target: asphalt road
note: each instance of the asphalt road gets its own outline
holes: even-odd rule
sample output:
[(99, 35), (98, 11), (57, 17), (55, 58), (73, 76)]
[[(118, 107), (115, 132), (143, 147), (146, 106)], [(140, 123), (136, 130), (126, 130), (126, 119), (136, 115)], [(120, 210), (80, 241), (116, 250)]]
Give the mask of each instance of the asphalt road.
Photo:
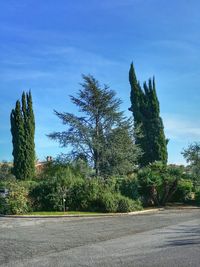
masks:
[(130, 215), (115, 217), (93, 218), (35, 218), (0, 218), (0, 266), (25, 266), (29, 267), (36, 266), (75, 266), (127, 266), (139, 266), (143, 267), (148, 266), (157, 267), (155, 266), (193, 267), (200, 266), (200, 209), (194, 209), (180, 210), (167, 210), (152, 214), (134, 215)]

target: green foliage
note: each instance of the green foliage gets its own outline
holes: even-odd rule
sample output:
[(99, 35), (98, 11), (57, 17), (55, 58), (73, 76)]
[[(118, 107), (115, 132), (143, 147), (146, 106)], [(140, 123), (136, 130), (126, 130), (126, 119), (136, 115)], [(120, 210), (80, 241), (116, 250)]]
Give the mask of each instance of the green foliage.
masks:
[(200, 185), (200, 143), (196, 142), (195, 143), (188, 145), (190, 146), (186, 149), (184, 149), (182, 153), (187, 162), (188, 163), (189, 163), (188, 169), (187, 171), (194, 183), (194, 186), (197, 187)]
[(25, 165), (24, 167), (25, 157), (24, 150), (25, 138), (24, 127), (20, 101), (18, 101), (17, 100), (15, 109), (12, 110), (10, 119), (11, 121), (11, 132), (12, 136), (13, 150), (12, 154), (14, 158), (13, 167), (13, 173), (17, 179), (24, 179), (24, 173)]
[(87, 178), (91, 177), (93, 175), (93, 171), (91, 167), (89, 165), (87, 159), (84, 155), (79, 155), (72, 161), (72, 165), (77, 174), (80, 175), (80, 173), (82, 177)]
[(0, 164), (0, 181), (13, 180), (15, 180), (15, 178), (13, 174), (12, 173), (12, 166), (8, 163), (6, 161)]
[(25, 126), (24, 124), (25, 130), (25, 134), (26, 147), (25, 151), (26, 163), (26, 179), (30, 179), (34, 177), (35, 175), (35, 145), (34, 141), (35, 131), (35, 120), (33, 110), (32, 96), (30, 90), (29, 93), (26, 94), (27, 106), (26, 110), (22, 113), (24, 113), (24, 120)]
[(77, 170), (73, 168), (75, 165), (55, 163), (50, 163), (44, 171), (42, 179), (36, 185), (29, 185), (29, 188), (32, 188), (30, 194), (33, 204), (34, 210), (45, 211), (63, 211), (63, 198), (65, 198), (65, 208), (68, 210), (103, 212), (126, 212), (141, 208), (138, 203), (121, 195), (118, 189), (119, 188), (118, 179), (111, 177), (105, 180), (98, 178), (89, 179), (84, 176), (78, 175)]
[(140, 128), (140, 132), (138, 136), (136, 133), (136, 143), (142, 148), (143, 154), (140, 159), (140, 166), (146, 166), (150, 163), (156, 161), (160, 161), (166, 164), (167, 162), (167, 141), (164, 134), (164, 128), (162, 120), (160, 116), (160, 110), (159, 103), (156, 92), (155, 82), (154, 78), (149, 80), (148, 84), (145, 82), (142, 89), (136, 77), (134, 69), (133, 64), (131, 64), (129, 75), (129, 80), (131, 87), (131, 97), (130, 95), (131, 102), (131, 106), (129, 110), (133, 113), (135, 128)]
[(127, 121), (122, 124), (118, 127), (112, 130), (107, 136), (107, 141), (106, 146), (104, 150), (104, 161), (103, 159), (100, 166), (101, 168), (101, 174), (104, 176), (113, 176), (126, 175), (133, 172), (136, 167), (139, 156), (141, 156), (141, 151), (137, 145), (135, 145), (134, 130), (131, 121)]
[(35, 211), (63, 211), (64, 205), (63, 201), (65, 198), (65, 209), (68, 210), (87, 211), (100, 212), (127, 212), (141, 209), (141, 203), (125, 196), (126, 195), (136, 199), (135, 185), (136, 181), (132, 178), (118, 177), (109, 177), (105, 180), (100, 178), (89, 179), (80, 173), (80, 168), (76, 169), (74, 164), (65, 164), (58, 162), (52, 162), (47, 164), (40, 178), (34, 181), (3, 181), (1, 186), (9, 189), (9, 197), (5, 199), (0, 199), (0, 212), (6, 214), (20, 214), (25, 213), (31, 209)]
[(191, 199), (191, 197), (193, 189), (193, 182), (191, 180), (181, 179), (180, 180), (177, 186), (177, 189), (173, 197), (172, 196), (172, 201), (179, 202), (184, 202)]
[(199, 206), (200, 204), (200, 191), (199, 189), (196, 193), (195, 191), (195, 201)]
[(7, 199), (5, 198), (0, 196), (0, 214), (3, 215), (9, 214), (9, 207), (7, 203)]
[(135, 210), (141, 209), (141, 203), (130, 199), (126, 197), (121, 195), (116, 189), (116, 185), (113, 179), (108, 182), (103, 181), (98, 179), (94, 179), (90, 180), (86, 180), (81, 184), (73, 188), (73, 195), (71, 195), (75, 205), (71, 208), (74, 209), (86, 211), (112, 212), (127, 212)]
[[(55, 132), (49, 135), (50, 139), (57, 140), (63, 146), (70, 146), (72, 149), (70, 155), (76, 158), (80, 154), (84, 156), (89, 164), (94, 168), (96, 176), (103, 175), (103, 176), (118, 173), (130, 171), (135, 163), (139, 153), (139, 148), (134, 145), (133, 139), (129, 130), (131, 124), (124, 117), (122, 112), (119, 111), (119, 107), (121, 102), (116, 96), (115, 92), (106, 86), (101, 88), (99, 83), (93, 76), (83, 76), (84, 81), (81, 85), (82, 87), (78, 92), (77, 97), (71, 96), (71, 102), (78, 107), (81, 116), (77, 116), (71, 113), (62, 113), (55, 111), (55, 114), (62, 120), (63, 124), (68, 126), (67, 130), (63, 132)], [(112, 156), (114, 152), (115, 157)]]
[(76, 184), (72, 189), (71, 192), (71, 202), (70, 209), (74, 210), (91, 211), (98, 211), (99, 202), (98, 201), (98, 197), (101, 193), (103, 190), (103, 182), (98, 179), (86, 179), (81, 182)]
[[(46, 168), (43, 174), (44, 176), (42, 180), (31, 191), (30, 195), (33, 200), (34, 206), (36, 210), (49, 210), (62, 211), (67, 204), (67, 200), (69, 197), (70, 192), (72, 187), (81, 180), (81, 177), (75, 175), (73, 168), (68, 165), (59, 164), (55, 163), (56, 164), (52, 163)], [(66, 204), (65, 202), (66, 199)]]
[(121, 212), (121, 213), (125, 212), (129, 212), (134, 211), (142, 210), (142, 205), (140, 201), (138, 200), (135, 201), (127, 197), (120, 195), (118, 197), (118, 203), (117, 212)]
[(164, 164), (160, 162), (155, 162), (140, 170), (139, 170), (138, 174), (139, 190), (140, 193), (143, 198), (144, 203), (149, 204), (158, 205), (164, 205), (171, 200), (177, 189), (179, 182), (181, 178), (185, 178), (184, 175), (183, 171), (181, 168), (174, 166), (167, 166)]
[(118, 208), (118, 196), (109, 191), (104, 191), (106, 192), (102, 192), (99, 196), (98, 200), (99, 204), (99, 207), (98, 207), (101, 211), (108, 212), (117, 212)]
[(138, 185), (138, 180), (136, 175), (129, 177), (123, 177), (123, 178), (119, 180), (119, 190), (121, 194), (131, 199), (137, 200), (139, 198)]
[(35, 173), (35, 147), (34, 143), (35, 123), (33, 111), (32, 106), (32, 102), (31, 91), (26, 95), (23, 91), (22, 98), (22, 107), (19, 99), (16, 103), (16, 107), (12, 110), (10, 118), (11, 126), (12, 141), (13, 145), (13, 151), (12, 153), (14, 158), (13, 167), (13, 173), (17, 179), (22, 180), (30, 179), (34, 177)]
[(16, 182), (11, 181), (6, 184), (6, 187), (9, 191), (9, 193), (7, 197), (5, 198), (0, 197), (0, 213), (7, 214), (22, 214), (26, 213), (31, 210), (31, 205), (30, 200), (28, 196), (28, 191), (21, 183), (16, 181)]

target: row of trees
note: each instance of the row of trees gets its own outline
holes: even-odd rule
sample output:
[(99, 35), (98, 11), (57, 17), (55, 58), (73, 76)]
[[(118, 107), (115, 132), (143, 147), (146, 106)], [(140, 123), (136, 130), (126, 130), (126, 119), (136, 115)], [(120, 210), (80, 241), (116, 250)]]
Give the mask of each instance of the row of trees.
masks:
[[(199, 168), (196, 163), (199, 152), (196, 146), (184, 151), (184, 156), (194, 167), (187, 169), (180, 167), (167, 165), (167, 145), (168, 141), (165, 136), (163, 123), (160, 114), (159, 102), (157, 97), (155, 79), (150, 79), (141, 86), (137, 79), (132, 63), (129, 71), (129, 80), (131, 87), (131, 106), (132, 118), (127, 118), (120, 109), (121, 100), (116, 97), (116, 93), (107, 86), (102, 86), (92, 75), (84, 76), (81, 87), (76, 96), (70, 96), (71, 101), (78, 109), (77, 113), (55, 111), (56, 115), (66, 127), (66, 131), (49, 133), (49, 139), (58, 141), (61, 146), (68, 148), (69, 153), (59, 157), (58, 162), (47, 168), (47, 172), (35, 178), (35, 160), (34, 141), (35, 123), (32, 102), (31, 92), (22, 94), (22, 100), (16, 102), (16, 106), (11, 113), (11, 128), (14, 160), (13, 173), (19, 181), (35, 179), (36, 184), (28, 190), (28, 195), (34, 204), (33, 209), (61, 209), (65, 197), (70, 208), (79, 209), (116, 211), (136, 209), (136, 207), (141, 207), (138, 198), (144, 205), (164, 205), (171, 200), (186, 200), (195, 186), (198, 186)], [(122, 201), (126, 208), (120, 208)], [(191, 178), (195, 172), (196, 178)], [(78, 202), (83, 203), (78, 206)]]
[[(162, 161), (165, 165), (167, 162), (167, 141), (165, 137), (163, 124), (159, 114), (160, 113), (159, 104), (156, 93), (155, 80), (150, 79), (148, 84), (145, 82), (142, 89), (136, 77), (133, 64), (131, 64), (129, 75), (129, 79), (131, 87), (131, 110), (133, 114), (134, 122), (134, 126), (131, 119), (127, 119), (120, 110), (121, 100), (116, 97), (116, 93), (108, 88), (106, 85), (102, 88), (97, 80), (91, 75), (87, 76), (83, 75), (83, 82), (77, 96), (70, 96), (72, 103), (76, 105), (79, 111), (80, 116), (67, 112), (62, 113), (57, 111), (55, 113), (67, 127), (67, 131), (61, 132), (56, 132), (49, 134), (50, 138), (58, 141), (63, 146), (73, 147), (69, 156), (72, 158), (82, 157), (94, 168), (96, 176), (101, 176), (121, 174), (126, 174), (133, 171), (138, 163), (142, 167), (147, 165), (155, 161)], [(12, 135), (14, 163), (13, 172), (18, 179), (26, 179), (34, 176), (35, 153), (34, 148), (34, 141), (35, 123), (32, 102), (31, 91), (28, 94), (22, 93), (22, 105), (18, 99), (16, 106), (11, 113), (11, 131)]]

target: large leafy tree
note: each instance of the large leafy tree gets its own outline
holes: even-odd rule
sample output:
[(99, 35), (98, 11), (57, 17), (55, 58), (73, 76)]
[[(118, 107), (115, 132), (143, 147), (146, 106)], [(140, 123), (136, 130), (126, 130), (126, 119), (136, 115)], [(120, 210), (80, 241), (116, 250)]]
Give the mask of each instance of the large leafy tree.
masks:
[[(55, 132), (49, 135), (50, 138), (58, 141), (63, 147), (67, 146), (72, 148), (70, 155), (77, 157), (79, 154), (84, 155), (94, 168), (96, 176), (109, 174), (114, 172), (114, 167), (118, 164), (122, 164), (123, 161), (127, 161), (131, 162), (131, 169), (136, 160), (139, 152), (130, 136), (129, 127), (129, 122), (124, 117), (123, 112), (119, 111), (121, 101), (116, 96), (115, 92), (109, 89), (106, 85), (102, 88), (97, 80), (93, 76), (89, 75), (87, 76), (83, 75), (83, 82), (77, 96), (70, 96), (72, 102), (79, 108), (80, 116), (68, 112), (62, 113), (55, 111), (55, 114), (62, 120), (63, 124), (67, 124), (67, 130), (62, 132)], [(127, 149), (136, 152), (131, 154), (127, 154)], [(123, 145), (124, 151), (122, 148)]]
[(143, 155), (140, 159), (140, 165), (145, 166), (155, 161), (160, 161), (166, 164), (168, 155), (167, 152), (167, 141), (165, 137), (163, 124), (162, 120), (160, 116), (160, 110), (159, 103), (156, 92), (155, 79), (149, 79), (148, 83), (144, 82), (143, 89), (137, 80), (133, 64), (132, 62), (129, 72), (129, 80), (131, 87), (131, 106), (129, 110), (132, 111), (134, 119), (134, 124), (135, 128), (140, 128), (141, 130), (140, 134), (136, 136), (136, 143), (140, 146), (143, 151)]
[(34, 142), (35, 126), (34, 113), (33, 113), (31, 92), (25, 94), (23, 91), (22, 98), (22, 105), (18, 99), (15, 107), (11, 112), (10, 120), (11, 122), (11, 129), (13, 148), (13, 155), (14, 159), (13, 164), (13, 173), (17, 179), (23, 179), (21, 180), (29, 179), (33, 177), (35, 172), (35, 146)]

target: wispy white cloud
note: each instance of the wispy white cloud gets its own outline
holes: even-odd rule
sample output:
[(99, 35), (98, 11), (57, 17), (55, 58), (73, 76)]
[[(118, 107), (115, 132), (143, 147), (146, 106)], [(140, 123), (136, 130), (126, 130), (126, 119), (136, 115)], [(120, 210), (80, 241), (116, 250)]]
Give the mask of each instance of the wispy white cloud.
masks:
[(66, 60), (71, 62), (73, 64), (78, 63), (87, 64), (104, 65), (116, 65), (121, 63), (116, 60), (112, 60), (107, 57), (102, 56), (100, 53), (95, 53), (89, 50), (80, 48), (81, 47), (73, 46), (46, 46), (45, 48), (39, 51), (38, 50), (38, 55), (40, 55), (43, 57), (48, 57), (46, 56), (53, 58), (57, 57), (58, 59), (62, 58), (62, 60)]
[(177, 141), (180, 141), (191, 142), (200, 140), (200, 121), (190, 120), (189, 120), (186, 118), (176, 115), (168, 114), (164, 114), (163, 117), (163, 119), (165, 127), (166, 134), (168, 138), (173, 139)]
[(0, 76), (1, 80), (19, 80), (36, 79), (43, 78), (60, 79), (61, 76), (65, 77), (68, 73), (68, 77), (69, 76), (73, 75), (75, 69), (77, 73), (87, 72), (98, 73), (100, 70), (111, 67), (115, 67), (120, 66), (120, 62), (103, 56), (99, 53), (95, 53), (75, 46), (59, 46), (43, 46), (40, 50), (34, 49), (30, 51), (24, 53), (20, 52), (17, 56), (11, 51), (7, 52), (7, 57), (2, 60), (0, 68), (1, 70)]
[(52, 75), (52, 73), (50, 72), (38, 70), (28, 70), (22, 69), (20, 70), (14, 69), (6, 71), (5, 70), (0, 75), (0, 79), (3, 80), (10, 80), (8, 81), (15, 80), (21, 80), (36, 79), (44, 77), (48, 77)]

